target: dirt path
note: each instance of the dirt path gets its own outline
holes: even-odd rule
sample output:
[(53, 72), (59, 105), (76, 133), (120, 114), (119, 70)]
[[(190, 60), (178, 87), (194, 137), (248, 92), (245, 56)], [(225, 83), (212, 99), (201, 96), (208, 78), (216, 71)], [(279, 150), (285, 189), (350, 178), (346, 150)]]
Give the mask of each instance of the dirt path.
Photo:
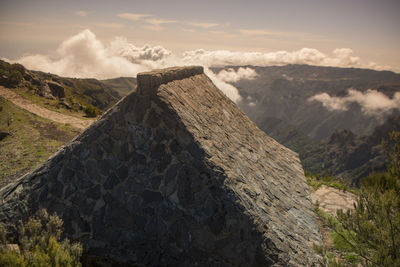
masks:
[(330, 214), (336, 215), (336, 210), (341, 209), (345, 211), (349, 209), (354, 209), (353, 203), (356, 202), (356, 197), (353, 193), (349, 192), (345, 192), (325, 185), (322, 185), (319, 189), (311, 193), (311, 198), (314, 205), (318, 201), (320, 208), (324, 211)]
[(10, 101), (16, 105), (32, 113), (44, 118), (60, 123), (69, 124), (77, 128), (82, 129), (86, 128), (96, 120), (82, 119), (52, 111), (42, 107), (35, 104), (30, 101), (23, 98), (19, 95), (15, 93), (10, 90), (0, 86), (0, 96)]

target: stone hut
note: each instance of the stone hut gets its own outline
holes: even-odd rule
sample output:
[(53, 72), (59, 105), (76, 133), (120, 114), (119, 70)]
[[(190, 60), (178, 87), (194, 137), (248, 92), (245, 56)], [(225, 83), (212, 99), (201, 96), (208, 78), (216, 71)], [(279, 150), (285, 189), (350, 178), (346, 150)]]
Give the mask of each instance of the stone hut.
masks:
[(17, 223), (41, 208), (57, 213), (64, 221), (65, 235), (84, 244), (86, 265), (92, 266), (96, 263), (123, 264), (135, 266), (313, 266), (317, 260), (311, 245), (321, 241), (302, 167), (297, 154), (279, 144), (263, 132), (229, 99), (219, 90), (203, 72), (203, 67), (178, 67), (138, 74), (138, 89), (121, 100), (100, 119), (68, 145), (62, 148), (43, 165), (0, 191), (0, 219), (10, 235), (14, 234)]

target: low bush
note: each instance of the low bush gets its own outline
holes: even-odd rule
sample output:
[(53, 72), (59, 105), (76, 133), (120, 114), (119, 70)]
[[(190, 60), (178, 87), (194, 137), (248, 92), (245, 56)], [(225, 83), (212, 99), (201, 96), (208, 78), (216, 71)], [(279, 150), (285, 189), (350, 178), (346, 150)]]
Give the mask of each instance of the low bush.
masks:
[(13, 70), (9, 73), (8, 77), (7, 82), (9, 86), (14, 87), (18, 86), (23, 79), (23, 75), (18, 71), (17, 70)]
[(0, 227), (0, 266), (19, 267), (31, 266), (44, 267), (72, 267), (81, 266), (80, 258), (82, 254), (82, 246), (78, 243), (71, 243), (67, 238), (61, 241), (62, 227), (63, 222), (56, 214), (50, 215), (44, 210), (41, 210), (38, 216), (31, 217), (25, 224), (20, 226), (18, 236), (18, 245), (17, 249), (12, 249), (12, 246), (8, 245), (9, 241), (5, 238), (4, 229)]
[(16, 63), (12, 64), (11, 63), (10, 70), (11, 71), (17, 71), (22, 75), (26, 74), (25, 73), (25, 67), (23, 65)]
[(94, 117), (98, 116), (99, 112), (97, 108), (98, 107), (92, 106), (94, 105), (90, 105), (84, 108), (84, 110), (85, 114), (89, 117)]
[(391, 139), (393, 144), (389, 153), (391, 160), (387, 167), (387, 171), (383, 173), (379, 173), (371, 174), (362, 181), (358, 195), (357, 203), (354, 204), (354, 209), (345, 211), (338, 210), (336, 217), (324, 215), (321, 211), (317, 209), (317, 213), (332, 231), (332, 236), (335, 249), (340, 252), (343, 260), (340, 265), (334, 265), (339, 262), (332, 263), (322, 247), (318, 248), (320, 253), (324, 255), (325, 262), (324, 266), (350, 266), (354, 265), (369, 266), (400, 266), (400, 132), (392, 132)]

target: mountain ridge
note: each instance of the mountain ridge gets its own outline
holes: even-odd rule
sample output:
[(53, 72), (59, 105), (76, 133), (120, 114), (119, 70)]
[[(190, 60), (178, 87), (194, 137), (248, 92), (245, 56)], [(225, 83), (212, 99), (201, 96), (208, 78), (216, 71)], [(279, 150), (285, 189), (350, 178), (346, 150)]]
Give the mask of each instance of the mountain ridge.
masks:
[[(289, 125), (293, 125), (306, 135), (318, 140), (328, 138), (336, 128), (350, 130), (358, 135), (370, 134), (375, 127), (382, 123), (392, 113), (387, 113), (382, 117), (366, 115), (358, 104), (353, 104), (349, 106), (347, 111), (330, 111), (318, 102), (310, 102), (309, 98), (322, 93), (327, 93), (333, 97), (341, 97), (346, 96), (350, 87), (362, 92), (372, 89), (382, 93), (388, 97), (392, 97), (396, 92), (400, 92), (400, 74), (388, 71), (377, 71), (366, 69), (324, 67), (305, 65), (288, 65), (284, 66), (259, 67), (249, 66), (259, 75), (252, 79), (243, 79), (232, 83), (238, 90), (243, 100), (238, 103), (239, 107), (262, 128), (261, 122), (266, 115), (280, 120)], [(252, 101), (256, 105), (249, 105)], [(237, 70), (239, 67), (231, 67)], [(399, 113), (398, 109), (394, 114)]]
[[(378, 116), (366, 115), (357, 103), (353, 103), (349, 106), (347, 111), (330, 111), (320, 103), (310, 102), (309, 98), (318, 94), (325, 93), (333, 97), (345, 97), (348, 93), (348, 88), (354, 88), (365, 94), (370, 88), (393, 100), (393, 96), (400, 91), (400, 74), (388, 71), (377, 71), (365, 69), (326, 67), (303, 65), (287, 65), (283, 66), (260, 67), (246, 66), (254, 69), (258, 76), (250, 80), (243, 79), (231, 84), (238, 88), (243, 100), (237, 104), (261, 129), (281, 143), (299, 153), (305, 169), (312, 172), (322, 174), (328, 173), (339, 177), (347, 182), (358, 184), (359, 179), (373, 171), (379, 171), (384, 170), (385, 159), (384, 152), (379, 149), (380, 141), (388, 139), (390, 130), (400, 130), (394, 119), (400, 115), (400, 110), (396, 109)], [(358, 146), (350, 146), (348, 143), (346, 148), (340, 148), (340, 144), (336, 144), (332, 138), (338, 131), (353, 132)], [(366, 154), (359, 153), (364, 146)], [(386, 126), (392, 120), (392, 128)], [(343, 151), (347, 151), (352, 155), (346, 155)], [(359, 155), (361, 159), (356, 159), (354, 155)], [(240, 68), (236, 66), (234, 70)]]

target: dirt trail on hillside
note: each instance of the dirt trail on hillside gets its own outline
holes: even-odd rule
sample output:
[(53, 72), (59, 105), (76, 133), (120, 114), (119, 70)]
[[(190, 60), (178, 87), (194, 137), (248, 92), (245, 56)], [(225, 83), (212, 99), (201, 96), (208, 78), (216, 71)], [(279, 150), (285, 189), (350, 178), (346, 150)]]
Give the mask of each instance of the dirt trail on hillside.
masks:
[(95, 120), (86, 119), (82, 119), (75, 117), (67, 115), (62, 114), (54, 111), (49, 110), (43, 107), (37, 105), (15, 93), (10, 90), (0, 86), (0, 96), (10, 101), (14, 104), (30, 112), (39, 116), (59, 123), (68, 124), (80, 129), (84, 129), (91, 125)]
[(319, 207), (324, 211), (330, 214), (335, 215), (337, 210), (341, 209), (344, 211), (354, 208), (353, 203), (356, 202), (356, 197), (353, 193), (349, 192), (345, 192), (341, 190), (323, 185), (319, 189), (311, 193), (312, 202), (315, 204), (318, 200)]

